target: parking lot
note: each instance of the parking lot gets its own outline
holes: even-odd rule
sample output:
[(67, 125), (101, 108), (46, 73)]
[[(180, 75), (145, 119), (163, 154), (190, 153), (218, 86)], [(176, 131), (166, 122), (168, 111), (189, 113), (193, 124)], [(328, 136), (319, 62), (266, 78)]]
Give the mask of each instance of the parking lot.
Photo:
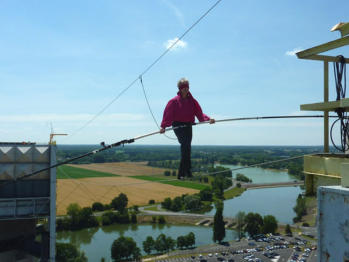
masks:
[(225, 245), (214, 245), (206, 247), (200, 247), (191, 251), (179, 252), (166, 258), (155, 261), (164, 262), (179, 262), (183, 261), (194, 262), (237, 262), (241, 261), (254, 262), (270, 261), (277, 262), (275, 261), (286, 262), (316, 262), (317, 260), (315, 246), (311, 247), (306, 240), (296, 237), (295, 238), (289, 237), (272, 236), (268, 237), (262, 237), (256, 240), (244, 240), (239, 242), (225, 243)]

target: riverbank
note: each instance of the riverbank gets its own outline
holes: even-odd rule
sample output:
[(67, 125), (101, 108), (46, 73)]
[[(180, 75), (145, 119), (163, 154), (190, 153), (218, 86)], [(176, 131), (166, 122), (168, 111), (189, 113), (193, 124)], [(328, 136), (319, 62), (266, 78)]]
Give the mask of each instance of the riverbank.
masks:
[[(234, 164), (225, 163), (215, 162), (214, 166), (237, 166), (245, 168), (249, 168), (250, 166), (254, 166), (252, 165), (244, 165), (240, 163)], [(281, 169), (271, 168), (260, 166), (262, 167), (258, 167), (272, 172), (288, 172), (288, 169), (285, 168)]]
[(194, 226), (199, 222), (206, 218), (207, 217), (201, 216), (197, 216), (185, 215), (177, 214), (179, 215), (174, 215), (144, 214), (138, 214), (137, 217), (137, 223), (143, 224), (148, 223), (152, 223), (153, 221), (153, 217), (159, 218), (157, 217), (162, 216), (165, 218), (165, 222), (169, 224), (176, 225), (194, 225)]

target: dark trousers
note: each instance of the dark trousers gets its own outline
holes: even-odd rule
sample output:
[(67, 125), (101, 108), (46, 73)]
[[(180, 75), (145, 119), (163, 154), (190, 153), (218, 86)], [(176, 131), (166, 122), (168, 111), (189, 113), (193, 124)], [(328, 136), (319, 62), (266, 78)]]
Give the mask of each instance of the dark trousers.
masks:
[(180, 128), (174, 129), (174, 131), (181, 146), (181, 157), (180, 164), (178, 172), (178, 178), (188, 176), (186, 177), (190, 177), (192, 176), (191, 169), (191, 151), (192, 131), (192, 127), (191, 123), (179, 122), (173, 122), (172, 126), (174, 127), (181, 126), (186, 126)]

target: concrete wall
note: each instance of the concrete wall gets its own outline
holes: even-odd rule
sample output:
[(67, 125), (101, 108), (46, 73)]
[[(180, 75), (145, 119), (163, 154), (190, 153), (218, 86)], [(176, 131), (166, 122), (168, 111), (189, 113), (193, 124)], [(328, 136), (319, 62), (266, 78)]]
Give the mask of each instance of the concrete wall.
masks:
[(328, 186), (324, 187), (319, 187), (317, 197), (318, 195), (318, 253), (319, 261), (349, 261), (349, 188), (345, 188), (341, 186)]

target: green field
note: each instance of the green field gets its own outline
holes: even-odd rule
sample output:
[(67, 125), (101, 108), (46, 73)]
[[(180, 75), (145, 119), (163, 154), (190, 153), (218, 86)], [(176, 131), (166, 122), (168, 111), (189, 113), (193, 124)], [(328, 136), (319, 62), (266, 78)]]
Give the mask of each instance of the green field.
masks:
[[(168, 184), (175, 186), (183, 187), (188, 188), (199, 190), (201, 190), (210, 186), (203, 184), (199, 183), (190, 181), (177, 180), (175, 177), (169, 177), (163, 176), (165, 177), (153, 176), (132, 176), (132, 178), (140, 179), (150, 181), (157, 182), (161, 183)], [(172, 181), (165, 181), (167, 180), (174, 180)]]
[(70, 179), (72, 178), (77, 179), (82, 178), (101, 177), (112, 177), (119, 176), (109, 173), (96, 171), (79, 168), (63, 165), (64, 166), (59, 166), (57, 169), (57, 179)]
[(224, 192), (224, 198), (227, 199), (231, 199), (235, 197), (239, 196), (247, 189), (235, 187), (231, 189)]
[(157, 205), (153, 206), (145, 207), (144, 210), (151, 211), (159, 211), (158, 206)]

